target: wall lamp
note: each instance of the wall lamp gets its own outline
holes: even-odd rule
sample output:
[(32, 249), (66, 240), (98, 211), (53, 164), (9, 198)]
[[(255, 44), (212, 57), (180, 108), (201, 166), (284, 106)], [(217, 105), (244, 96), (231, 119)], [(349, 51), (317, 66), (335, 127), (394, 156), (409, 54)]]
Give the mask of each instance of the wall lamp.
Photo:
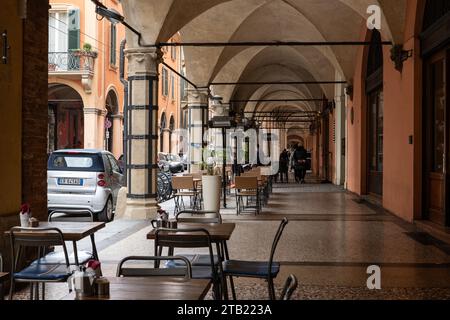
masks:
[(401, 44), (396, 44), (398, 45), (394, 45), (391, 49), (391, 60), (393, 61), (395, 65), (395, 69), (399, 71), (401, 73), (403, 68), (403, 64), (409, 57), (410, 59), (413, 55), (413, 50), (403, 50), (403, 45)]
[(96, 13), (104, 18), (108, 19), (111, 23), (120, 23), (122, 24), (129, 29), (138, 36), (138, 42), (139, 46), (144, 47), (158, 47), (155, 45), (150, 45), (142, 44), (141, 42), (142, 38), (142, 34), (126, 22), (125, 23), (125, 18), (119, 13), (112, 9), (109, 9), (100, 2), (101, 1), (95, 0), (91, 0), (96, 6)]

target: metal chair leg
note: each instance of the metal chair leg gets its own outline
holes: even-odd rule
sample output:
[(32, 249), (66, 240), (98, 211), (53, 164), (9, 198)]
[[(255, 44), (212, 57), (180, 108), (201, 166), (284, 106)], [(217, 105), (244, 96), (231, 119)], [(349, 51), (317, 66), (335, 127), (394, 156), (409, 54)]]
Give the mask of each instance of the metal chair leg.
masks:
[(237, 300), (236, 295), (235, 287), (233, 277), (231, 276), (229, 276), (231, 290), (232, 294), (232, 298), (233, 300)]
[(34, 284), (32, 283), (30, 283), (30, 300), (34, 300)]
[(275, 295), (274, 285), (273, 280), (271, 277), (269, 280), (268, 278), (268, 285), (269, 295), (269, 299), (273, 301), (276, 300)]
[(15, 282), (13, 277), (11, 277), (11, 280), (9, 296), (9, 300), (13, 300), (13, 296), (15, 287)]
[(42, 300), (45, 300), (45, 283), (42, 283)]

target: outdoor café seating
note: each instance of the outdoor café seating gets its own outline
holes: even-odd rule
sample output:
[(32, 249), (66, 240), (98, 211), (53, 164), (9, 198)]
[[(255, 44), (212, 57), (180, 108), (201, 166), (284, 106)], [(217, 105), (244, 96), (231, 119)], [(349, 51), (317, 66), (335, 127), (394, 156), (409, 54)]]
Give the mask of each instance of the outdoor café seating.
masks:
[[(47, 228), (31, 230), (30, 228), (13, 227), (10, 231), (12, 265), (11, 276), (10, 300), (12, 300), (16, 282), (30, 283), (30, 300), (34, 299), (39, 300), (39, 284), (42, 284), (42, 299), (45, 300), (45, 283), (58, 282), (66, 282), (71, 275), (69, 258), (63, 234), (58, 228)], [(43, 254), (43, 248), (49, 246), (61, 246), (64, 254), (64, 261), (51, 264), (47, 263)], [(37, 250), (38, 258), (26, 267), (19, 270), (18, 262), (22, 252), (27, 247), (31, 247)]]
[(184, 176), (180, 177), (175, 175), (172, 179), (172, 187), (174, 191), (175, 210), (175, 214), (180, 211), (186, 209), (184, 201), (184, 197), (189, 197), (190, 201), (191, 207), (195, 209), (199, 205), (198, 200), (199, 202), (199, 194), (200, 194), (195, 185), (193, 176)]
[[(212, 281), (213, 285), (213, 291), (215, 299), (220, 299), (222, 292), (222, 266), (215, 257), (210, 234), (207, 230), (200, 228), (193, 228), (189, 229), (185, 228), (181, 229), (170, 229), (158, 228), (155, 232), (155, 241), (154, 239), (155, 252), (158, 252), (158, 256), (162, 256), (162, 248), (166, 247), (169, 251), (169, 256), (174, 255), (174, 249), (179, 248), (188, 249), (186, 248), (195, 249), (193, 248), (200, 249), (200, 248), (207, 249), (209, 253), (209, 265), (192, 265), (192, 279), (208, 279)], [(219, 247), (217, 244), (217, 254), (219, 251)], [(178, 268), (179, 266), (174, 265), (173, 268)], [(172, 265), (166, 265), (170, 267)]]
[(269, 300), (275, 300), (275, 291), (273, 281), (277, 276), (280, 270), (280, 263), (274, 261), (275, 252), (279, 241), (286, 226), (289, 222), (287, 218), (284, 218), (280, 224), (274, 239), (268, 261), (262, 262), (251, 261), (231, 260), (224, 261), (223, 268), (224, 275), (230, 279), (232, 293), (233, 295), (233, 299), (236, 299), (235, 288), (234, 289), (233, 277), (243, 277), (258, 278), (266, 280), (268, 283)]

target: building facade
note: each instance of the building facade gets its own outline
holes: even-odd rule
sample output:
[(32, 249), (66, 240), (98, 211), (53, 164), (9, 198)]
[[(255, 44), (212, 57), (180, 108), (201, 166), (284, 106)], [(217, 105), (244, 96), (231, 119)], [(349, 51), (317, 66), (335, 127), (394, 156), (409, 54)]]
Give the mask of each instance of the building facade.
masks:
[[(48, 152), (58, 149), (74, 148), (103, 149), (110, 151), (118, 158), (123, 152), (123, 120), (124, 90), (120, 78), (120, 43), (125, 37), (125, 30), (123, 25), (110, 22), (106, 19), (99, 19), (95, 13), (95, 5), (90, 0), (79, 0), (55, 1), (50, 1), (49, 20), (48, 67), (49, 77), (48, 95), (49, 105)], [(109, 0), (104, 3), (121, 14), (122, 12), (120, 1)]]

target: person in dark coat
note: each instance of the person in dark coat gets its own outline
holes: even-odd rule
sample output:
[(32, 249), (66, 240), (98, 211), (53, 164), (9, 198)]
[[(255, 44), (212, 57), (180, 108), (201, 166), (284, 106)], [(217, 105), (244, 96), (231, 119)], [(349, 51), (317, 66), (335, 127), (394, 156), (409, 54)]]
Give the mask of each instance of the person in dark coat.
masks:
[(295, 177), (297, 183), (305, 183), (306, 169), (307, 152), (305, 148), (302, 146), (298, 146), (296, 150), (294, 152), (293, 159), (294, 163)]
[(289, 167), (289, 155), (286, 149), (280, 154), (279, 165), (280, 181), (283, 183), (285, 179), (286, 183), (289, 183), (288, 175)]

